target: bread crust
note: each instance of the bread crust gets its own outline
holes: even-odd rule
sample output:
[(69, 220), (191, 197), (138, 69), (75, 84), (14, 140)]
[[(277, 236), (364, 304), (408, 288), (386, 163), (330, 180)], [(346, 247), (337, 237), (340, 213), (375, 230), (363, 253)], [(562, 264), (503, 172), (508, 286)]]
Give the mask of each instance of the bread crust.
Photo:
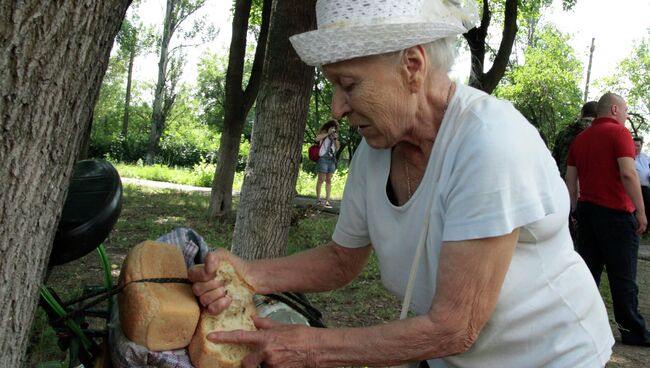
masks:
[[(130, 283), (118, 296), (121, 328), (128, 339), (153, 351), (173, 350), (186, 347), (194, 334), (200, 313), (199, 307), (190, 285), (177, 283)], [(182, 253), (176, 245), (150, 241), (146, 241), (135, 246), (128, 254), (123, 264), (120, 276), (120, 286), (132, 281), (148, 278), (187, 278), (187, 268)]]
[(197, 368), (241, 368), (241, 360), (252, 351), (249, 347), (244, 345), (224, 344), (215, 344), (206, 339), (207, 334), (217, 331), (245, 330), (252, 331), (256, 330), (252, 317), (257, 314), (253, 299), (254, 290), (241, 275), (239, 275), (229, 262), (221, 261), (216, 278), (224, 282), (228, 294), (232, 299), (230, 306), (220, 314), (214, 315), (202, 309), (197, 329), (189, 345), (188, 350), (193, 366)]

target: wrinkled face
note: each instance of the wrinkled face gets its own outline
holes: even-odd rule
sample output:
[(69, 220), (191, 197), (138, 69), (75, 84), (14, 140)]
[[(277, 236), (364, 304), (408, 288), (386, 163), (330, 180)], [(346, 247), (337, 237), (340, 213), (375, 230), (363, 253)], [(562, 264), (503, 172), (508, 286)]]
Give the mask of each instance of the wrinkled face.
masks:
[(408, 121), (412, 119), (414, 114), (413, 101), (409, 98), (410, 94), (404, 73), (400, 70), (400, 65), (392, 59), (382, 56), (373, 56), (353, 59), (327, 65), (323, 67), (324, 73), (333, 85), (332, 110), (333, 117), (337, 119), (347, 117), (351, 126), (358, 128), (370, 146), (374, 148), (389, 148), (394, 146), (402, 140), (407, 133)]
[(642, 147), (642, 142), (634, 140), (635, 147), (635, 151), (636, 155), (639, 155), (641, 151)]

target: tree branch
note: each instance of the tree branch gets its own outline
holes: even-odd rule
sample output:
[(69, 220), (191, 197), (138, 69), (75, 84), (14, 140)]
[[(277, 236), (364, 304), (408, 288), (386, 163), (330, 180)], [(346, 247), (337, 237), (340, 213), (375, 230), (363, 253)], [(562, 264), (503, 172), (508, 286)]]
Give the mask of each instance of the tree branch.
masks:
[(268, 43), (268, 36), (270, 25), (270, 17), (272, 4), (272, 0), (264, 0), (263, 6), (261, 27), (253, 63), (251, 74), (248, 83), (244, 92), (244, 107), (247, 112), (250, 109), (256, 96), (260, 86), (262, 78), (263, 67), (265, 60), (266, 51)]

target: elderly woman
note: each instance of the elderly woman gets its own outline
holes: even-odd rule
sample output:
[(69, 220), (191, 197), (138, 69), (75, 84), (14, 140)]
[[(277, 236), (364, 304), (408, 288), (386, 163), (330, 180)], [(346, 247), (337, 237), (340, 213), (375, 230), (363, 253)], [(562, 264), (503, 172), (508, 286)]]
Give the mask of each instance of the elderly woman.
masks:
[[(257, 319), (258, 332), (211, 333), (212, 341), (249, 344), (256, 350), (244, 359), (243, 367), (254, 367), (263, 362), (270, 367), (386, 366), (426, 361), (433, 366), (474, 367), (603, 367), (608, 360), (614, 342), (604, 305), (588, 269), (573, 249), (567, 225), (570, 199), (555, 163), (534, 127), (509, 103), (451, 81), (448, 76), (454, 53), (455, 36), (468, 30), (462, 22), (473, 18), (472, 9), (448, 0), (317, 1), (318, 30), (295, 36), (291, 40), (300, 57), (310, 65), (321, 65), (334, 90), (332, 105), (334, 118), (347, 117), (364, 138), (351, 163), (338, 222), (331, 241), (323, 246), (280, 259), (244, 261), (222, 250), (208, 255), (205, 270), (192, 270), (193, 290), (210, 312), (219, 313), (231, 301), (221, 285), (211, 279), (220, 259), (230, 259), (259, 294), (282, 291), (317, 292), (341, 287), (359, 275), (373, 249), (378, 257), (383, 285), (402, 299), (412, 287), (410, 306), (415, 316), (372, 327), (323, 329), (277, 324)], [(409, 269), (415, 274), (409, 283)]]

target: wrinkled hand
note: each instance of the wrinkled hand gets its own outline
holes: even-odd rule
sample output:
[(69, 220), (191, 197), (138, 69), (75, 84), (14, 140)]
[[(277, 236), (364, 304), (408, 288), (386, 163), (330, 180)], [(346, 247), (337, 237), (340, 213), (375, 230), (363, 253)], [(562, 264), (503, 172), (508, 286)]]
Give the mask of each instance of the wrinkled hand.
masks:
[(246, 264), (243, 260), (227, 251), (222, 249), (217, 250), (209, 253), (204, 260), (204, 264), (196, 265), (190, 268), (188, 272), (188, 278), (193, 283), (192, 288), (193, 292), (199, 299), (200, 304), (207, 309), (210, 314), (218, 314), (228, 308), (232, 300), (227, 294), (223, 283), (215, 279), (217, 270), (221, 261), (226, 260), (230, 262), (233, 266), (242, 276), (246, 275)]
[(263, 364), (264, 367), (275, 368), (275, 367), (292, 368), (313, 367), (317, 366), (315, 360), (317, 344), (317, 329), (300, 325), (280, 324), (269, 319), (254, 317), (254, 322), (259, 331), (245, 331), (241, 330), (211, 333), (207, 335), (208, 340), (217, 343), (245, 344), (251, 347), (253, 351), (242, 360), (242, 368), (255, 368)]

